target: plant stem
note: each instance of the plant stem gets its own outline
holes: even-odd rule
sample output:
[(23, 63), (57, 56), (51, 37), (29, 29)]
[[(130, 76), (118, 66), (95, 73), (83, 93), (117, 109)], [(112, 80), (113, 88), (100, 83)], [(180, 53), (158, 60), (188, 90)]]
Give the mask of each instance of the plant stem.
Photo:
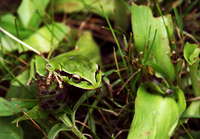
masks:
[(78, 129), (75, 125), (73, 125), (69, 118), (68, 118), (66, 114), (63, 114), (60, 118), (66, 126), (70, 128), (72, 132), (80, 138), (83, 139), (87, 139)]
[(199, 60), (197, 60), (194, 65), (190, 66), (190, 75), (192, 83), (192, 85), (195, 97), (199, 97), (200, 95), (200, 91), (198, 81), (197, 71), (198, 69)]
[(27, 44), (17, 38), (2, 28), (0, 26), (0, 31), (1, 31), (11, 38), (24, 46), (33, 51), (44, 58), (48, 63), (49, 61), (43, 56), (45, 55), (43, 55), (37, 50), (33, 48)]
[(176, 62), (174, 65), (175, 77), (178, 85), (181, 90), (183, 90), (181, 80), (179, 76), (178, 65)]

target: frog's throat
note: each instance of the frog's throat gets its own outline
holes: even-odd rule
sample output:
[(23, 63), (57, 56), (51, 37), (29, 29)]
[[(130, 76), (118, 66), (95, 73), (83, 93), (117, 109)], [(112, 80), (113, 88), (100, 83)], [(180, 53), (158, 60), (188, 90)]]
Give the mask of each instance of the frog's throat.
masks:
[(58, 83), (59, 85), (59, 88), (63, 88), (63, 84), (62, 83), (63, 79), (58, 73), (54, 72), (50, 72), (47, 77), (46, 84), (48, 85), (52, 83), (55, 78)]

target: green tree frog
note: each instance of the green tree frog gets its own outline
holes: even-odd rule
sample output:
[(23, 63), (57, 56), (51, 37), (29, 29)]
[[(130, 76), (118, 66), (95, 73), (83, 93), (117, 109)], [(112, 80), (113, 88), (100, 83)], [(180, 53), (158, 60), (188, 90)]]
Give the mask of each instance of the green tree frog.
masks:
[[(39, 56), (36, 57), (34, 62), (32, 62), (31, 66), (35, 67), (34, 69), (32, 68), (30, 72), (30, 76), (29, 81), (27, 85), (30, 85), (32, 79), (36, 79), (37, 80), (35, 77), (35, 73), (36, 73), (43, 77), (45, 77), (46, 74), (46, 83), (47, 85), (51, 84), (55, 79), (59, 85), (60, 88), (63, 88), (63, 84), (70, 85), (77, 87), (82, 89), (91, 90), (97, 89), (100, 85), (102, 76), (101, 74), (100, 67), (99, 65), (93, 62), (92, 62), (87, 58), (83, 56), (79, 55), (70, 55), (66, 53), (64, 53), (52, 59), (46, 64), (46, 72), (45, 69), (44, 68), (45, 66), (41, 67), (37, 67), (38, 63), (44, 63), (44, 59), (43, 61), (39, 61), (37, 60)], [(45, 64), (40, 64), (43, 65)], [(39, 69), (42, 68), (44, 69)]]

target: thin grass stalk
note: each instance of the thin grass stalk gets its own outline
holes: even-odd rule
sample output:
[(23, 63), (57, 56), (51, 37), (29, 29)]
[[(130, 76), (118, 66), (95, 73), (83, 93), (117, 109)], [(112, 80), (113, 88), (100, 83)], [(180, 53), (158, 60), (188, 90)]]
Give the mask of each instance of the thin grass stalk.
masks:
[(166, 30), (169, 42), (169, 44), (172, 48), (172, 50), (175, 50), (175, 47), (173, 43), (172, 45), (172, 41), (169, 31), (168, 26), (167, 26), (161, 11), (157, 3), (156, 5), (161, 16)]
[(19, 79), (15, 77), (12, 73), (13, 72), (9, 72), (11, 71), (0, 61), (0, 65), (2, 65), (11, 75), (19, 84), (27, 93), (29, 93), (30, 96), (31, 94), (31, 92), (18, 80)]
[(65, 125), (70, 128), (71, 131), (80, 138), (83, 139), (87, 139), (78, 129), (75, 125), (73, 125), (69, 118), (68, 118), (66, 114), (63, 114), (60, 118)]
[(98, 0), (100, 6), (105, 17), (110, 29), (111, 29), (111, 32), (114, 38), (116, 43), (121, 56), (124, 64), (126, 66), (124, 67), (128, 67), (126, 65), (126, 62), (123, 56), (123, 54), (121, 50), (120, 46), (115, 34), (113, 29), (107, 16), (101, 4), (100, 5), (100, 1)]

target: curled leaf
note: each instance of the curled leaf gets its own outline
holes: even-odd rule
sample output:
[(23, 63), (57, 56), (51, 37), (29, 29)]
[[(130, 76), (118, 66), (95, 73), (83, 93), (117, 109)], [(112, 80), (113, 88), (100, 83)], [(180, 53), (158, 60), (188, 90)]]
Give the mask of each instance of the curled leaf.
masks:
[(200, 47), (197, 47), (199, 46), (195, 44), (191, 44), (187, 42), (184, 48), (184, 57), (189, 64), (191, 66), (197, 62), (199, 54), (200, 54)]

